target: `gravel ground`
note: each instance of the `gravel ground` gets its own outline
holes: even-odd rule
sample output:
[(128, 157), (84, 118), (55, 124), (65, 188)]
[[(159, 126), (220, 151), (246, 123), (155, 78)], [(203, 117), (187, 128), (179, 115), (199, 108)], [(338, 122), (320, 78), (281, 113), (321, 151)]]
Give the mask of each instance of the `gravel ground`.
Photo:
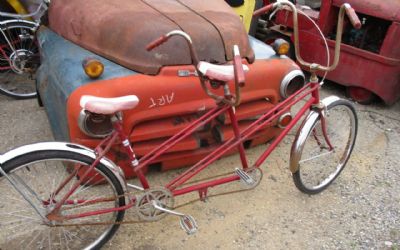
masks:
[[(178, 210), (195, 216), (199, 225), (198, 233), (189, 237), (179, 228), (177, 219), (171, 216), (154, 223), (123, 225), (106, 249), (267, 249), (400, 249), (400, 107), (399, 102), (390, 107), (379, 104), (368, 106), (356, 105), (359, 118), (359, 134), (353, 154), (346, 168), (335, 182), (326, 190), (320, 194), (311, 196), (299, 192), (293, 184), (288, 167), (289, 152), (293, 136), (289, 135), (264, 164), (264, 177), (260, 185), (254, 190), (216, 197), (211, 197), (206, 203), (200, 202), (192, 203)], [(38, 106), (36, 100), (16, 101), (0, 95), (0, 153), (21, 145), (38, 141), (53, 140), (44, 110)], [(237, 155), (218, 161), (206, 175), (232, 169), (238, 161)], [(342, 91), (335, 86), (325, 85), (323, 95), (334, 94), (341, 95)], [(211, 189), (210, 194), (234, 190), (239, 187), (235, 183), (225, 187)], [(260, 146), (249, 151), (250, 159), (254, 159), (264, 147)], [(177, 173), (173, 171), (152, 176), (156, 181)], [(178, 205), (197, 197), (177, 198)], [(126, 219), (135, 218), (134, 211), (129, 211)]]

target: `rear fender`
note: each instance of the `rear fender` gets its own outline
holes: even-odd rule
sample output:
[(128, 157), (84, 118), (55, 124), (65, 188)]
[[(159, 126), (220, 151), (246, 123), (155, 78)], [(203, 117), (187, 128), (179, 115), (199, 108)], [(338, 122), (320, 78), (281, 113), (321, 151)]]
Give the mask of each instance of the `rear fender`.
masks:
[[(37, 153), (41, 151), (52, 151), (73, 152), (90, 158), (94, 160), (96, 159), (96, 153), (91, 149), (78, 144), (71, 143), (65, 142), (40, 142), (19, 147), (15, 149), (11, 150), (0, 156), (0, 166), (1, 166), (11, 160), (31, 153)], [(127, 190), (127, 186), (124, 174), (121, 168), (116, 165), (110, 160), (104, 157), (99, 161), (113, 173), (114, 173), (120, 183), (125, 193)]]
[[(319, 113), (315, 110), (311, 110), (301, 125), (298, 130), (294, 141), (292, 145), (290, 156), (290, 171), (293, 173), (297, 172), (299, 167), (299, 163), (306, 140), (314, 127), (315, 123), (319, 120)], [(321, 101), (324, 107), (328, 107), (334, 102), (340, 100), (340, 98), (336, 96), (329, 96)]]

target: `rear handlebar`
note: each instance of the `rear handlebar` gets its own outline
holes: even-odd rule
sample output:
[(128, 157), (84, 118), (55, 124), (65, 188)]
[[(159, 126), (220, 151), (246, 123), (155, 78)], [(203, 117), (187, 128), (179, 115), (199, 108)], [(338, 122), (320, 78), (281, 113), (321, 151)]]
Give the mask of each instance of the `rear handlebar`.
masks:
[(146, 50), (150, 51), (154, 49), (162, 44), (166, 42), (173, 36), (180, 36), (185, 38), (190, 50), (191, 59), (201, 83), (202, 88), (208, 96), (214, 99), (218, 102), (221, 102), (233, 106), (238, 106), (240, 103), (240, 87), (243, 87), (245, 83), (245, 76), (242, 63), (242, 59), (240, 55), (239, 49), (237, 45), (233, 45), (233, 61), (235, 80), (235, 96), (231, 95), (230, 99), (215, 94), (208, 88), (206, 83), (210, 80), (202, 74), (198, 67), (200, 61), (199, 60), (191, 39), (188, 34), (180, 30), (174, 30), (164, 35), (163, 35), (151, 42), (146, 46)]
[(275, 8), (285, 5), (291, 9), (293, 16), (294, 43), (295, 49), (295, 55), (298, 63), (306, 67), (309, 67), (311, 71), (315, 71), (319, 70), (326, 71), (330, 71), (334, 70), (337, 66), (339, 61), (341, 40), (343, 31), (343, 26), (344, 14), (346, 13), (350, 20), (353, 26), (357, 29), (361, 28), (361, 23), (357, 15), (352, 7), (347, 3), (343, 4), (340, 9), (339, 14), (336, 36), (335, 45), (335, 53), (333, 63), (330, 65), (324, 66), (314, 63), (310, 63), (302, 59), (299, 52), (299, 40), (298, 21), (297, 10), (294, 4), (286, 0), (279, 0), (278, 2), (268, 5), (254, 12), (253, 16), (257, 16), (267, 12)]

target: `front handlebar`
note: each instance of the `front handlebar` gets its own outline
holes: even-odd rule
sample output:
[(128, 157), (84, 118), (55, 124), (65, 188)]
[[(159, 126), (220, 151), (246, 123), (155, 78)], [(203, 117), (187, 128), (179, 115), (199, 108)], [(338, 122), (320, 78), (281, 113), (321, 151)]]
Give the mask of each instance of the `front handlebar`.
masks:
[(280, 0), (280, 1), (263, 7), (258, 10), (254, 12), (253, 16), (257, 16), (267, 12), (273, 9), (284, 5), (289, 6), (293, 14), (293, 23), (294, 37), (295, 55), (298, 63), (306, 67), (309, 67), (311, 71), (321, 70), (324, 71), (330, 71), (334, 70), (337, 66), (339, 61), (340, 53), (340, 48), (343, 29), (343, 25), (344, 15), (346, 13), (350, 20), (353, 26), (357, 29), (361, 28), (361, 23), (357, 15), (352, 7), (347, 3), (343, 4), (340, 8), (338, 21), (337, 28), (335, 44), (335, 51), (334, 60), (332, 65), (323, 66), (315, 63), (309, 63), (302, 59), (299, 52), (299, 40), (298, 21), (297, 10), (294, 4), (288, 1), (284, 0)]

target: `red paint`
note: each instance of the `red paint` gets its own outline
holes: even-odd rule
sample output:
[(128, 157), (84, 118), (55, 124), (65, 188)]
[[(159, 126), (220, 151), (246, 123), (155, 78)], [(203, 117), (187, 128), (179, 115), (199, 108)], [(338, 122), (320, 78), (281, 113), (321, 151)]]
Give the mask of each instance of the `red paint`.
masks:
[[(400, 47), (398, 41), (400, 37), (400, 1), (360, 0), (322, 0), (320, 10), (303, 10), (315, 20), (327, 39), (335, 28), (337, 21), (338, 8), (344, 3), (348, 2), (357, 13), (371, 16), (383, 19), (391, 22), (379, 52), (375, 53), (344, 44), (343, 43), (340, 55), (340, 62), (337, 68), (326, 76), (328, 79), (346, 86), (360, 87), (377, 95), (387, 104), (391, 105), (400, 98)], [(310, 21), (299, 14), (300, 55), (304, 60), (318, 63), (322, 65), (326, 65), (325, 47), (318, 32), (313, 26)], [(290, 32), (293, 27), (292, 17), (291, 12), (284, 10), (277, 13), (275, 22), (285, 29)], [(333, 58), (334, 45), (334, 41), (329, 39), (328, 42), (330, 52)], [(344, 26), (352, 25), (347, 21)], [(319, 72), (322, 77), (324, 72)], [(353, 96), (356, 100), (358, 96)], [(270, 3), (266, 0), (266, 4)]]
[[(178, 77), (178, 70), (185, 70), (194, 73), (194, 66), (173, 66), (162, 68), (158, 76), (151, 76), (139, 74), (108, 80), (102, 80), (84, 85), (73, 92), (68, 99), (67, 108), (70, 140), (94, 149), (100, 141), (82, 133), (77, 124), (78, 116), (81, 110), (79, 103), (80, 97), (85, 94), (106, 97), (115, 97), (124, 95), (128, 93), (135, 94), (141, 100), (135, 109), (123, 112), (123, 128), (135, 150), (139, 160), (143, 161), (143, 156), (153, 150), (160, 144), (176, 134), (207, 111), (211, 110), (216, 107), (215, 101), (206, 96), (197, 77), (193, 76), (185, 77)], [(289, 59), (271, 59), (269, 60), (257, 60), (252, 64), (246, 64), (251, 69), (246, 74), (246, 85), (241, 88), (241, 104), (236, 109), (239, 128), (246, 126), (249, 120), (253, 120), (273, 108), (281, 99), (279, 92), (282, 76), (299, 67)], [(221, 143), (213, 140), (211, 131), (207, 126), (213, 127), (218, 124), (216, 120), (224, 120), (223, 126), (230, 125), (229, 114), (223, 114), (209, 123), (201, 126), (191, 135), (180, 141), (170, 148), (162, 155), (154, 159), (150, 164), (158, 164), (162, 171), (195, 164), (199, 159), (215, 150)], [(106, 156), (122, 167), (127, 178), (136, 176), (130, 165), (129, 157), (121, 146), (116, 144)], [(273, 138), (281, 128), (274, 127), (264, 131), (256, 137), (266, 140), (257, 139), (257, 143), (252, 142), (251, 146), (258, 145)], [(163, 98), (171, 103), (161, 106), (153, 107), (152, 99)], [(208, 146), (201, 146), (201, 140), (208, 141)], [(215, 93), (223, 95), (222, 89), (217, 89)], [(141, 170), (145, 173), (147, 170), (147, 166)], [(233, 82), (228, 82), (229, 86), (233, 86)], [(234, 152), (228, 151), (227, 155)]]

